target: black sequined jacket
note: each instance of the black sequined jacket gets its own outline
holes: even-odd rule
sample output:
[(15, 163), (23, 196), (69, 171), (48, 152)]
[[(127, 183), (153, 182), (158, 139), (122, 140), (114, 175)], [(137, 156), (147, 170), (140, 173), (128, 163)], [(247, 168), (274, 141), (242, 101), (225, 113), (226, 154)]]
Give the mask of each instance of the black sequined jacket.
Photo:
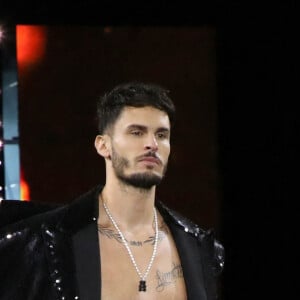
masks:
[[(56, 207), (28, 202), (14, 201), (2, 201), (0, 208), (0, 300), (73, 300), (77, 299), (88, 300), (99, 300), (101, 293), (101, 271), (97, 227), (96, 221), (98, 217), (98, 196), (101, 190), (100, 185), (69, 204)], [(212, 232), (203, 230), (191, 222), (165, 206), (161, 202), (156, 202), (157, 207), (171, 231), (177, 247), (181, 262), (189, 300), (211, 300), (217, 298), (217, 283), (218, 277), (223, 267), (224, 260), (223, 247), (216, 240)]]

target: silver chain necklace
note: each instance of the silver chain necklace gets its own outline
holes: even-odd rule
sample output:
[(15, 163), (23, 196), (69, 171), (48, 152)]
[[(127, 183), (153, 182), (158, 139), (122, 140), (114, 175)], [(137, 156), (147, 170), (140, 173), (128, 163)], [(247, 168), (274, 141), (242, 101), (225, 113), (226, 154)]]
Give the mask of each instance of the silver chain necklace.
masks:
[(155, 231), (155, 240), (153, 248), (153, 252), (146, 270), (143, 276), (137, 265), (133, 255), (125, 238), (112, 216), (109, 210), (104, 201), (102, 201), (103, 203), (104, 208), (107, 214), (107, 215), (117, 231), (121, 238), (122, 242), (124, 245), (128, 253), (133, 265), (135, 268), (140, 278), (138, 291), (141, 292), (141, 291), (146, 292), (146, 278), (148, 275), (153, 263), (155, 257), (157, 252), (158, 236), (158, 226), (157, 215), (155, 207), (153, 209), (154, 213)]

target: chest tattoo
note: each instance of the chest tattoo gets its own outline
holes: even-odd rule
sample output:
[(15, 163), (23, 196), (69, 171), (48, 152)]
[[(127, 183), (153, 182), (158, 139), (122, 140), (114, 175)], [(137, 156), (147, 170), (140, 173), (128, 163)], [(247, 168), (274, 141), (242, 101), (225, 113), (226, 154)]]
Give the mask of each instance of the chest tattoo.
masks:
[[(98, 232), (103, 235), (109, 238), (109, 239), (113, 239), (120, 243), (122, 243), (122, 239), (120, 235), (113, 229), (99, 225), (98, 226)], [(155, 241), (155, 236), (153, 235), (154, 236), (149, 236), (146, 240), (142, 241), (136, 241), (132, 240), (128, 241), (126, 238), (126, 242), (131, 246), (134, 246), (141, 247), (147, 244), (152, 245), (154, 245)], [(160, 242), (168, 235), (169, 231), (168, 227), (163, 222), (159, 227), (158, 238), (158, 242)]]
[(183, 278), (183, 273), (181, 265), (173, 263), (173, 265), (172, 269), (168, 272), (162, 272), (159, 270), (156, 271), (157, 284), (156, 289), (157, 292), (162, 292), (168, 286), (172, 284), (175, 284), (178, 279)]

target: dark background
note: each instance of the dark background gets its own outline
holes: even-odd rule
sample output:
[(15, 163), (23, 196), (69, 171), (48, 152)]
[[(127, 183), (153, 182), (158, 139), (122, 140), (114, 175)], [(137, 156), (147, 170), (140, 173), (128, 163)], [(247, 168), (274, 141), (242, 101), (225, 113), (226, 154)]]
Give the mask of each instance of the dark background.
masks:
[[(226, 250), (226, 262), (222, 280), (222, 298), (230, 300), (239, 299), (291, 299), (295, 288), (297, 275), (292, 275), (292, 271), (298, 272), (295, 227), (300, 214), (297, 208), (297, 189), (296, 146), (299, 142), (296, 127), (297, 118), (295, 84), (296, 39), (294, 1), (267, 4), (230, 1), (211, 2), (197, 7), (188, 1), (169, 5), (164, 2), (140, 6), (124, 4), (121, 7), (106, 0), (100, 10), (89, 6), (87, 2), (65, 7), (61, 4), (48, 6), (41, 4), (30, 10), (30, 14), (25, 14), (27, 6), (16, 7), (12, 10), (6, 7), (0, 11), (7, 21), (63, 24), (116, 25), (136, 25), (207, 27), (216, 28), (216, 122), (217, 162), (218, 170), (217, 181), (220, 185), (216, 198), (221, 201), (216, 214), (220, 236)], [(192, 157), (184, 152), (183, 167)], [(180, 173), (179, 182), (183, 182), (183, 175)], [(186, 214), (193, 216), (193, 209)], [(87, 129), (93, 127), (89, 123)]]

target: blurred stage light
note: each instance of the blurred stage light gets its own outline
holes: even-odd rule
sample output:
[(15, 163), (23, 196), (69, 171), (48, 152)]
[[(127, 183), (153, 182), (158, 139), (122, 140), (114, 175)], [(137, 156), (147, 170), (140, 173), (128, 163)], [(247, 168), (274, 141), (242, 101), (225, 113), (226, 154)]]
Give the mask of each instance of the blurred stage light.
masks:
[(5, 32), (3, 27), (4, 26), (0, 25), (0, 43), (4, 40), (5, 36)]
[(25, 179), (23, 170), (21, 169), (20, 187), (20, 191), (21, 193), (20, 197), (22, 201), (29, 201), (30, 199), (30, 189), (28, 184), (26, 180)]
[(17, 58), (18, 66), (21, 67), (33, 64), (39, 61), (43, 58), (45, 52), (46, 36), (46, 30), (44, 26), (34, 25), (17, 25), (16, 29), (17, 49)]

